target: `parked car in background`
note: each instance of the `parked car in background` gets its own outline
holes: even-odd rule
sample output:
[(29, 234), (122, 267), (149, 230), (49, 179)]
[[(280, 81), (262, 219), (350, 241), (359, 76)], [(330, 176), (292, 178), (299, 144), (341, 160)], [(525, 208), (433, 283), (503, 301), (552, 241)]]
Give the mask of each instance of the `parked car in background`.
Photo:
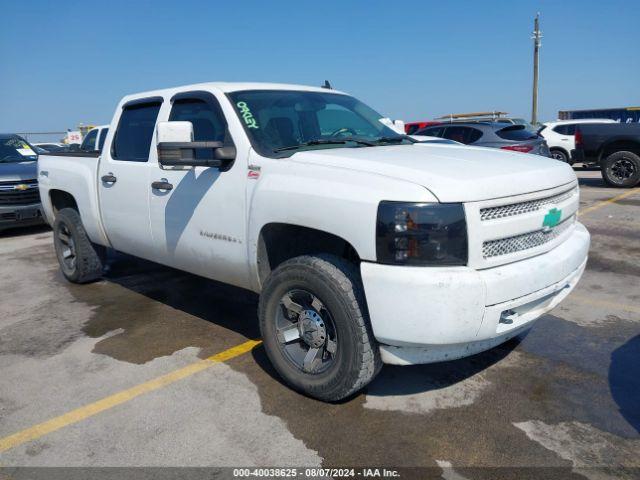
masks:
[(49, 142), (46, 143), (42, 142), (38, 143), (34, 143), (33, 145), (38, 147), (46, 151), (51, 153), (60, 152), (64, 152), (69, 150), (69, 144)]
[(523, 125), (509, 123), (472, 121), (467, 123), (461, 122), (445, 123), (425, 128), (416, 132), (414, 135), (438, 137), (444, 138), (468, 145), (487, 147), (546, 156), (550, 156), (550, 152), (544, 139), (535, 132), (528, 129)]
[[(103, 152), (44, 155), (39, 160), (41, 197), (47, 217), (54, 225), (54, 245), (62, 273), (71, 282), (84, 283), (101, 278), (105, 246), (259, 293), (258, 317), (266, 353), (278, 373), (296, 389), (323, 400), (338, 401), (369, 384), (384, 363), (404, 365), (452, 360), (487, 350), (531, 328), (533, 321), (554, 307), (573, 290), (586, 265), (590, 235), (577, 220), (579, 193), (575, 172), (566, 164), (538, 156), (535, 162), (518, 153), (448, 144), (418, 142), (382, 124), (380, 114), (348, 94), (332, 90), (292, 85), (240, 83), (208, 83), (128, 95), (118, 104)], [(522, 134), (523, 126), (500, 126)]]
[(50, 153), (50, 152), (39, 146), (32, 144), (31, 144), (33, 149), (37, 155), (45, 154), (46, 153)]
[(419, 122), (413, 122), (405, 123), (405, 134), (411, 135), (420, 130), (429, 126), (436, 125), (443, 123), (438, 121), (423, 121)]
[(545, 122), (537, 132), (544, 137), (549, 147), (552, 157), (558, 160), (566, 162), (572, 165), (575, 161), (571, 155), (571, 151), (575, 149), (575, 145), (574, 138), (576, 127), (581, 124), (594, 123), (616, 123), (615, 120), (605, 119), (586, 119), (582, 120), (561, 120), (550, 122)]
[(606, 183), (615, 187), (630, 188), (640, 184), (640, 123), (603, 123), (599, 122), (578, 125), (575, 132), (575, 148), (571, 154), (574, 159), (587, 165), (597, 165), (601, 167), (602, 176)]
[(438, 144), (461, 145), (462, 143), (451, 140), (443, 138), (436, 137), (432, 137), (417, 135), (411, 135), (410, 137), (420, 143)]
[(527, 130), (534, 131), (536, 130), (529, 122), (522, 118), (508, 117), (508, 112), (494, 111), (489, 111), (487, 112), (480, 112), (466, 113), (450, 114), (436, 118), (439, 123), (454, 123), (463, 122), (467, 123), (474, 122), (493, 122), (517, 125), (523, 125)]
[(0, 231), (10, 228), (43, 223), (43, 219), (37, 180), (37, 155), (34, 147), (21, 137), (15, 134), (0, 134)]
[(86, 152), (101, 151), (105, 141), (109, 129), (109, 125), (102, 125), (94, 128), (89, 131), (84, 138), (82, 143), (79, 148), (80, 151)]

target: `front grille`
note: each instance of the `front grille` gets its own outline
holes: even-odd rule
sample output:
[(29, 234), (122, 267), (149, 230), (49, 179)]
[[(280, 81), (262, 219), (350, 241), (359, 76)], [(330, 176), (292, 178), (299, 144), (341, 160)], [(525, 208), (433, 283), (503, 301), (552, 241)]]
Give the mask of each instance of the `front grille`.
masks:
[[(0, 206), (15, 205), (26, 205), (40, 203), (40, 199), (37, 180), (33, 179), (29, 180), (0, 182)], [(22, 189), (23, 184), (27, 189)]]
[(513, 253), (537, 247), (547, 243), (555, 239), (568, 229), (575, 222), (575, 215), (571, 217), (553, 228), (549, 230), (540, 230), (506, 238), (484, 242), (482, 249), (484, 259)]
[(550, 204), (556, 204), (565, 200), (577, 194), (578, 189), (575, 187), (567, 191), (549, 197), (512, 204), (493, 207), (481, 208), (480, 215), (482, 221), (494, 220), (496, 219), (519, 215), (539, 210), (544, 206)]

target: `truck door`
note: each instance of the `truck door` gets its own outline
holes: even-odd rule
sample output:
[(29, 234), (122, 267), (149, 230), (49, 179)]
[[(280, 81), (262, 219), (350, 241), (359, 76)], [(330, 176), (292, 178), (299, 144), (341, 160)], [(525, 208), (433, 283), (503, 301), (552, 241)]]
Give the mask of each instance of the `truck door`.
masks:
[(118, 124), (111, 143), (111, 147), (102, 152), (98, 175), (98, 190), (103, 224), (108, 238), (115, 249), (144, 258), (151, 259), (153, 242), (149, 220), (149, 195), (148, 172), (151, 167), (150, 155), (155, 158), (155, 148), (151, 149), (157, 117), (162, 103), (161, 97), (132, 101), (123, 105)]
[[(238, 155), (231, 167), (222, 172), (219, 168), (195, 167), (184, 170), (161, 169), (156, 162), (150, 171), (149, 184), (153, 187), (149, 190), (150, 219), (157, 261), (187, 271), (240, 286), (247, 286), (248, 276), (246, 237), (245, 193), (247, 172), (246, 153), (239, 150)], [(167, 121), (189, 121), (193, 124), (194, 141), (219, 141), (229, 145), (234, 144), (225, 117), (218, 101), (212, 93), (200, 91), (179, 93), (173, 97)], [(212, 158), (212, 151), (198, 150), (195, 155), (200, 158)], [(167, 188), (153, 188), (154, 185)]]

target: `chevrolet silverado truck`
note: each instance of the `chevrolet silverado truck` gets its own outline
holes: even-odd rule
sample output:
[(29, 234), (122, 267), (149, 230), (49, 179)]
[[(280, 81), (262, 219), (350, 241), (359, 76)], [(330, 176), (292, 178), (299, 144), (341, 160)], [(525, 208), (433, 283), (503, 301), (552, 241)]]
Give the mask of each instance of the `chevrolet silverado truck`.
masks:
[(554, 307), (575, 287), (586, 265), (590, 236), (576, 218), (580, 198), (576, 176), (568, 165), (552, 159), (513, 152), (450, 144), (419, 142), (384, 125), (379, 114), (351, 96), (334, 90), (278, 84), (208, 83), (126, 96), (118, 105), (101, 152), (41, 156), (39, 164), (40, 193), (46, 215), (54, 227), (54, 245), (63, 275), (72, 282), (83, 283), (101, 278), (106, 247), (259, 293), (258, 319), (266, 353), (280, 375), (296, 390), (328, 402), (343, 399), (370, 383), (384, 363), (405, 365), (452, 360), (487, 350), (529, 329), (537, 318)]
[(575, 148), (572, 152), (572, 156), (577, 162), (581, 162), (585, 165), (595, 165), (600, 166), (603, 179), (609, 186), (624, 188), (631, 188), (640, 184), (640, 123), (589, 123), (577, 125), (575, 133)]
[(109, 125), (104, 125), (100, 126), (97, 126), (88, 131), (81, 144), (79, 150), (84, 152), (101, 151), (105, 142), (108, 131)]

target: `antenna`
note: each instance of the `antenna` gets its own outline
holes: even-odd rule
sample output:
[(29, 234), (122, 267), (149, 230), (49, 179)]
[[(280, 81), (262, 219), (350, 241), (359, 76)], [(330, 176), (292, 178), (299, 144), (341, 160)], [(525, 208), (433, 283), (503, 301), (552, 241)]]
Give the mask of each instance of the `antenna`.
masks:
[(330, 89), (332, 89), (332, 87), (329, 81), (327, 80), (325, 80), (324, 83), (325, 84), (321, 86), (321, 88)]

